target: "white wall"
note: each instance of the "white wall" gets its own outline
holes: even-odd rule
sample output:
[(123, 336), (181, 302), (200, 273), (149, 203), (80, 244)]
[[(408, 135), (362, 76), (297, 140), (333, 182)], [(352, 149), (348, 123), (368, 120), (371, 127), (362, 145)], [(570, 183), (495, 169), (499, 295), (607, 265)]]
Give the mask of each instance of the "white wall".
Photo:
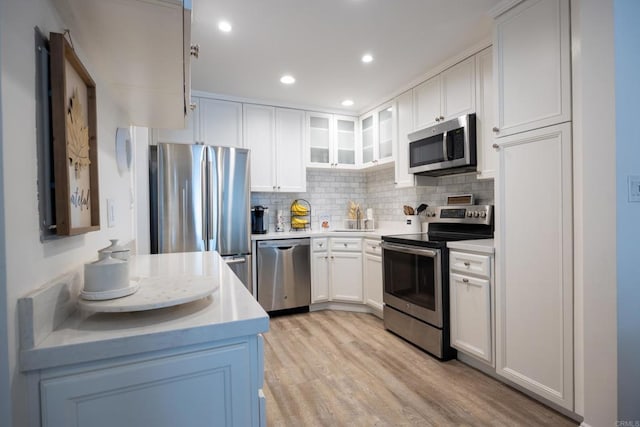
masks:
[[(0, 308), (0, 414), (0, 425), (10, 425), (10, 389), (7, 338), (7, 320), (6, 312)], [(4, 196), (3, 173), (3, 145), (2, 106), (0, 102), (0, 307), (6, 307), (6, 270), (5, 249)], [(2, 62), (2, 34), (0, 30), (0, 70)], [(0, 99), (2, 99), (2, 83), (0, 79)]]
[(573, 103), (574, 144), (575, 274), (576, 362), (575, 366), (576, 386), (576, 411), (584, 415), (584, 423), (594, 426), (614, 426), (617, 418), (616, 307), (616, 298), (615, 185), (615, 112), (613, 40), (613, 0), (580, 0), (572, 2)]
[[(47, 35), (50, 31), (61, 32), (67, 27), (58, 17), (49, 0), (3, 0), (0, 4), (0, 54), (2, 98), (1, 97), (3, 156), (5, 234), (6, 244), (6, 282), (9, 364), (12, 391), (13, 425), (18, 426), (25, 425), (26, 402), (24, 377), (17, 368), (18, 358), (18, 327), (16, 317), (16, 300), (51, 279), (94, 258), (96, 250), (107, 245), (109, 238), (118, 238), (128, 241), (134, 237), (129, 205), (131, 180), (129, 175), (119, 176), (115, 161), (115, 134), (117, 126), (128, 126), (127, 117), (116, 108), (96, 70), (86, 61), (82, 51), (82, 40), (73, 39), (78, 54), (97, 84), (98, 134), (101, 231), (44, 243), (40, 243), (36, 179), (35, 76), (34, 27), (38, 26)], [(116, 228), (106, 228), (106, 198), (113, 198), (116, 203)]]
[(640, 3), (636, 0), (615, 0), (614, 11), (615, 32), (616, 98), (617, 213), (617, 262), (618, 284), (618, 419), (626, 421), (640, 421), (640, 402), (639, 398), (640, 374), (640, 284), (640, 269), (638, 245), (640, 241), (640, 203), (629, 203), (627, 194), (627, 176), (631, 175), (640, 176), (640, 131), (638, 127), (640, 88), (638, 81), (638, 71), (640, 67), (640, 47), (637, 43), (640, 39)]
[(149, 203), (149, 169), (147, 166), (149, 163), (149, 131), (147, 128), (135, 127), (132, 131), (132, 140), (134, 148), (133, 164), (137, 165), (133, 175), (135, 194), (135, 208), (132, 220), (135, 224), (136, 248), (136, 253), (141, 254), (150, 254), (150, 230), (149, 226), (150, 222)]

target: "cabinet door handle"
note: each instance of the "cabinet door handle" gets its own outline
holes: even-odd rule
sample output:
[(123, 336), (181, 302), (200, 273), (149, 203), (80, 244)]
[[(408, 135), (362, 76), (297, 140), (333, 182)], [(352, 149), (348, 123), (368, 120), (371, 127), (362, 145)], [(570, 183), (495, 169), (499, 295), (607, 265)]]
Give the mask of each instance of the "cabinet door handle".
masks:
[(464, 262), (463, 264), (467, 267), (471, 266), (470, 265), (470, 262)]
[(440, 120), (443, 121), (445, 119), (444, 116), (440, 116)]
[(494, 143), (493, 145), (492, 143), (492, 148), (496, 149), (497, 151), (500, 147), (498, 144)]
[(328, 256), (325, 256), (324, 259), (328, 259)]
[(334, 259), (334, 256), (330, 256), (331, 259)]
[(493, 132), (497, 133), (499, 132), (499, 128), (497, 127), (493, 127), (492, 130)]
[(438, 122), (440, 121), (439, 117), (435, 117), (435, 121)]
[(197, 108), (197, 104), (195, 103), (191, 103), (189, 104), (189, 108), (192, 112), (193, 111)]
[(469, 283), (469, 280), (467, 278), (463, 278), (462, 281), (465, 283)]
[(277, 186), (277, 189), (279, 190), (282, 188), (279, 186)]

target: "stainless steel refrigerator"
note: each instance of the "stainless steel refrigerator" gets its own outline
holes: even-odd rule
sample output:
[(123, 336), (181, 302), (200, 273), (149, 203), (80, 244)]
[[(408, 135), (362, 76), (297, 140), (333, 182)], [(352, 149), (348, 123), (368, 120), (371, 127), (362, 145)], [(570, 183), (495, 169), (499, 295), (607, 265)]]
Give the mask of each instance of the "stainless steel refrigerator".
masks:
[(166, 143), (151, 147), (150, 158), (151, 245), (151, 253), (191, 252), (196, 251), (217, 251), (251, 292), (250, 195), (250, 150), (230, 147)]

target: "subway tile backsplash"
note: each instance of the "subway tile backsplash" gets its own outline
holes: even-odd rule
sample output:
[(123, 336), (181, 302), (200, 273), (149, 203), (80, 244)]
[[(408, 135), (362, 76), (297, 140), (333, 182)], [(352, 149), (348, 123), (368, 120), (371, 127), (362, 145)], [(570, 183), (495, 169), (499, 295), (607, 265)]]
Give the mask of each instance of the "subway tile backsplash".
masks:
[(364, 210), (372, 207), (376, 221), (399, 221), (403, 219), (403, 205), (417, 206), (422, 203), (430, 205), (445, 205), (447, 195), (473, 193), (477, 204), (494, 204), (494, 180), (477, 180), (475, 174), (469, 174), (440, 177), (436, 179), (434, 185), (405, 188), (394, 188), (394, 167), (370, 171), (346, 171), (331, 169), (307, 169), (307, 191), (303, 193), (254, 192), (251, 196), (252, 205), (263, 205), (269, 207), (270, 211), (269, 221), (272, 229), (276, 221), (276, 209), (283, 209), (288, 229), (290, 219), (290, 206), (294, 199), (306, 199), (311, 205), (312, 213), (311, 220), (312, 228), (317, 229), (319, 216), (329, 215), (333, 227), (341, 227), (347, 216), (348, 204), (351, 200), (359, 204)]

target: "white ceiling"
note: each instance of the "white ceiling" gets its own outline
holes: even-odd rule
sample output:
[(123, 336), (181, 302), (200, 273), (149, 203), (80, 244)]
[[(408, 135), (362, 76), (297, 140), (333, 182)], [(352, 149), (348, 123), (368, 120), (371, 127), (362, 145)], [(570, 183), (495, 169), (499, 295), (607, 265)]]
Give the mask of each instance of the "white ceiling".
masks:
[[(193, 0), (192, 43), (200, 44), (200, 58), (192, 61), (192, 89), (268, 102), (360, 113), (380, 102), (444, 61), (461, 53), (491, 35), (491, 19), (486, 12), (501, 0)], [(217, 28), (218, 20), (229, 20), (234, 27), (231, 33), (221, 33)], [(291, 86), (282, 85), (279, 80), (284, 73), (291, 73), (298, 80)], [(360, 59), (368, 51), (375, 57), (371, 64), (363, 64)], [(354, 99), (353, 107), (341, 107), (341, 101), (347, 98)]]

